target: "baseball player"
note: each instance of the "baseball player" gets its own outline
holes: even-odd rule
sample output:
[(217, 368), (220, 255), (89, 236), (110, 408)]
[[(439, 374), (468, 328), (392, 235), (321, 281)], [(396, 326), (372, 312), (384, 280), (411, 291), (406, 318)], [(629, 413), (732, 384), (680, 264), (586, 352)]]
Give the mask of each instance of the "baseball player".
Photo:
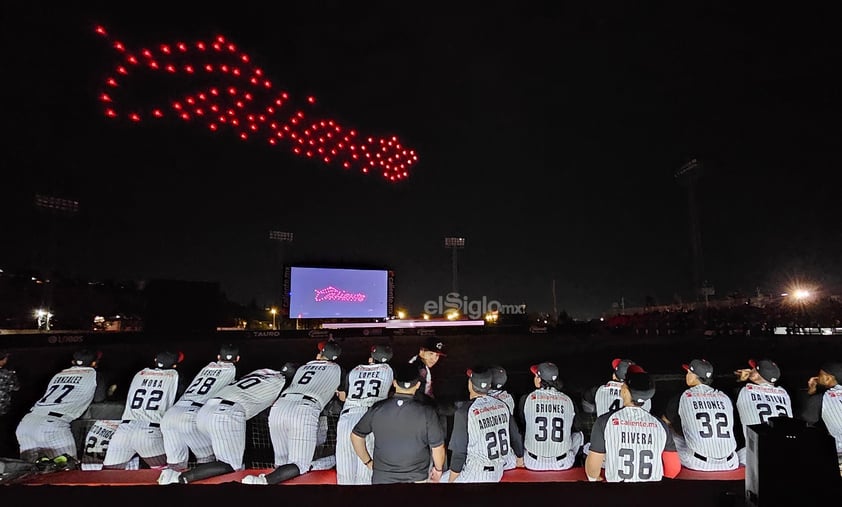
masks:
[(183, 472), (169, 468), (164, 470), (158, 480), (159, 484), (188, 483), (244, 469), (243, 459), (246, 445), (246, 429), (248, 420), (270, 407), (283, 390), (296, 370), (295, 363), (286, 363), (280, 371), (266, 368), (255, 370), (221, 389), (216, 396), (206, 401), (196, 415), (196, 428), (204, 440), (211, 442), (210, 446), (197, 447), (199, 464), (191, 470)]
[(842, 362), (827, 362), (821, 366), (818, 375), (809, 379), (807, 392), (808, 396), (802, 408), (801, 418), (810, 425), (824, 425), (830, 435), (834, 437), (840, 465), (842, 469)]
[(163, 468), (166, 464), (166, 454), (160, 423), (165, 413), (174, 403), (180, 393), (179, 376), (176, 367), (183, 359), (183, 354), (165, 351), (156, 354), (153, 367), (144, 368), (135, 375), (129, 387), (126, 403), (120, 424), (114, 433), (106, 451), (102, 469), (126, 469), (133, 456), (138, 455), (151, 468)]
[(416, 393), (416, 397), (420, 401), (428, 403), (432, 403), (435, 398), (431, 369), (435, 366), (441, 357), (446, 356), (445, 350), (445, 344), (438, 338), (434, 336), (430, 336), (420, 348), (418, 354), (412, 357), (409, 362), (418, 368), (421, 381), (421, 386)]
[[(613, 372), (611, 380), (602, 385), (596, 386), (582, 394), (582, 404), (583, 412), (593, 414), (597, 417), (614, 410), (619, 409), (622, 405), (622, 401), (620, 393), (628, 368), (636, 363), (630, 359), (614, 358), (611, 364)], [(646, 411), (651, 411), (651, 399), (647, 399), (643, 407)]]
[(767, 424), (769, 417), (793, 417), (793, 413), (791, 399), (788, 393), (783, 387), (775, 385), (781, 374), (780, 369), (776, 363), (769, 359), (762, 359), (758, 361), (751, 359), (747, 362), (751, 368), (738, 370), (734, 372), (737, 377), (737, 382), (747, 382), (739, 391), (736, 398), (736, 414), (741, 430), (737, 435), (738, 439), (738, 458), (741, 465), (745, 465), (746, 451), (745, 447), (746, 427), (750, 425)]
[(524, 454), (523, 463), (526, 468), (532, 470), (565, 470), (571, 468), (584, 442), (583, 432), (577, 430), (575, 423), (576, 412), (572, 399), (561, 390), (563, 384), (560, 379), (558, 367), (553, 362), (543, 362), (532, 366), (530, 370), (534, 377), (535, 390), (521, 398), (518, 407), (518, 416), (523, 423)]
[[(351, 442), (351, 434), (357, 423), (372, 405), (387, 398), (393, 381), (393, 371), (388, 362), (392, 359), (393, 351), (389, 345), (376, 345), (371, 347), (368, 364), (358, 365), (349, 372), (347, 383), (349, 393), (339, 392), (339, 398), (345, 402), (337, 423), (336, 461), (337, 485), (371, 484), (372, 471), (359, 460)], [(370, 433), (366, 438), (366, 446), (370, 455), (374, 452), (374, 434)]]
[(80, 350), (73, 353), (72, 366), (61, 371), (52, 377), (44, 394), (21, 420), (16, 429), (16, 434), (20, 449), (20, 456), (22, 460), (33, 462), (40, 457), (55, 457), (64, 454), (77, 458), (77, 446), (69, 423), (81, 416), (93, 401), (100, 402), (106, 400), (106, 389), (96, 369), (101, 354), (90, 350)]
[(210, 362), (198, 372), (177, 402), (165, 413), (161, 423), (161, 429), (167, 457), (167, 468), (182, 471), (187, 471), (190, 451), (197, 457), (197, 463), (209, 462), (214, 460), (211, 441), (205, 434), (197, 430), (196, 415), (207, 400), (216, 396), (218, 392), (236, 380), (236, 364), (240, 358), (238, 348), (230, 343), (220, 348), (215, 361)]
[(505, 403), (487, 394), (492, 388), (492, 373), (490, 369), (479, 367), (467, 370), (469, 400), (458, 407), (455, 412), (453, 432), (448, 447), (452, 453), (450, 468), (441, 476), (441, 481), (452, 483), (500, 482), (503, 475), (506, 455), (513, 452), (519, 465), (523, 463), (523, 441), (516, 423)]
[(310, 471), (318, 438), (320, 414), (327, 403), (340, 391), (346, 391), (346, 379), (341, 367), (335, 362), (341, 354), (341, 347), (334, 341), (319, 342), (316, 358), (299, 367), (290, 385), (270, 408), (268, 424), (275, 458), (275, 470), (268, 474), (250, 475), (243, 478), (242, 482), (246, 484), (276, 484)]
[(591, 433), (590, 450), (585, 461), (585, 470), (590, 481), (602, 481), (601, 472), (604, 467), (605, 480), (609, 482), (640, 482), (659, 481), (664, 477), (675, 478), (681, 470), (681, 464), (670, 432), (665, 423), (649, 413), (643, 406), (655, 394), (655, 386), (649, 375), (636, 365), (632, 365), (624, 376), (625, 380), (620, 389), (623, 405), (597, 418)]
[[(515, 415), (515, 400), (511, 394), (503, 389), (507, 381), (507, 371), (502, 366), (496, 365), (490, 368), (492, 373), (492, 388), (489, 392), (488, 395), (504, 402), (509, 409), (511, 415)], [(506, 455), (504, 470), (510, 470), (517, 467), (517, 462), (515, 454), (511, 452)]]
[(705, 359), (695, 359), (682, 366), (686, 372), (685, 381), (688, 388), (668, 403), (663, 418), (670, 426), (682, 466), (700, 471), (732, 470), (739, 467), (739, 460), (736, 453), (737, 444), (734, 429), (734, 408), (730, 397), (721, 391), (711, 386), (714, 379), (714, 367)]
[[(392, 396), (373, 405), (363, 416), (354, 428), (351, 437), (352, 445), (362, 464), (372, 470), (371, 484), (406, 483), (438, 482), (441, 478), (446, 456), (443, 431), (434, 408), (419, 401), (415, 395), (420, 386), (420, 377), (418, 369), (410, 363), (399, 362), (395, 365), (393, 385), (395, 391)], [(375, 437), (373, 455), (367, 447), (366, 438), (373, 433)]]

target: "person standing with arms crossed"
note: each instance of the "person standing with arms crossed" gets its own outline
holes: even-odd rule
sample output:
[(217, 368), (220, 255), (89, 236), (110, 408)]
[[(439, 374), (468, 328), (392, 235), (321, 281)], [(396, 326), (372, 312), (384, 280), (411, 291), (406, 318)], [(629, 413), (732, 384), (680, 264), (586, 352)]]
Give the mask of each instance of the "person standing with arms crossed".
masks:
[(628, 370), (620, 390), (623, 405), (597, 418), (591, 433), (590, 450), (585, 461), (585, 470), (589, 481), (600, 481), (603, 467), (607, 482), (644, 482), (659, 481), (664, 477), (675, 478), (681, 470), (681, 464), (670, 432), (665, 423), (649, 413), (644, 407), (645, 402), (651, 399), (655, 392), (655, 385), (650, 376), (634, 364)]
[(526, 468), (532, 470), (565, 470), (572, 467), (578, 453), (584, 442), (584, 437), (582, 431), (574, 431), (576, 413), (573, 401), (568, 395), (561, 391), (563, 385), (559, 377), (558, 367), (553, 362), (543, 362), (530, 367), (535, 388), (532, 393), (523, 396), (519, 403), (518, 413), (524, 425), (524, 454), (523, 463)]
[(20, 448), (20, 456), (22, 460), (33, 462), (40, 457), (52, 458), (65, 454), (77, 459), (77, 445), (71, 429), (70, 423), (80, 417), (88, 408), (92, 402), (100, 402), (106, 399), (106, 388), (96, 368), (102, 354), (85, 349), (73, 353), (72, 365), (53, 376), (43, 397), (38, 400), (17, 426), (16, 433)]
[[(177, 402), (165, 413), (161, 422), (161, 429), (167, 457), (167, 468), (179, 471), (187, 471), (189, 456), (191, 450), (199, 463), (213, 461), (211, 442), (197, 428), (197, 413), (207, 400), (216, 396), (218, 392), (235, 380), (236, 374), (236, 364), (240, 358), (238, 348), (231, 343), (220, 348), (215, 360), (203, 367), (193, 379)], [(162, 475), (166, 475), (162, 469)]]
[(177, 366), (183, 359), (183, 354), (167, 351), (162, 351), (155, 355), (153, 367), (143, 369), (134, 376), (129, 388), (127, 398), (120, 425), (116, 429), (108, 446), (103, 462), (103, 469), (126, 469), (131, 459), (137, 454), (150, 468), (162, 468), (166, 466), (167, 460), (160, 424), (165, 413), (174, 403), (181, 391)]
[[(438, 482), (441, 478), (446, 456), (443, 431), (434, 408), (430, 405), (419, 402), (415, 395), (421, 384), (418, 369), (410, 363), (399, 363), (395, 366), (393, 384), (395, 391), (392, 396), (373, 405), (363, 416), (353, 429), (351, 440), (355, 452), (363, 465), (372, 470), (371, 484)], [(366, 437), (374, 433), (374, 454), (370, 453), (366, 445)]]
[[(376, 345), (371, 347), (368, 364), (359, 365), (351, 370), (348, 375), (348, 393), (340, 392), (340, 399), (344, 404), (337, 425), (336, 463), (337, 485), (371, 484), (371, 469), (362, 464), (353, 448), (351, 437), (353, 429), (370, 407), (387, 398), (393, 383), (393, 372), (388, 362), (392, 359), (393, 351), (389, 345)], [(369, 453), (373, 452), (374, 437), (373, 433), (366, 437), (366, 447)]]
[(258, 369), (223, 387), (216, 396), (206, 401), (196, 414), (196, 424), (198, 436), (211, 444), (198, 446), (197, 460), (201, 462), (191, 470), (182, 472), (172, 469), (165, 469), (157, 482), (162, 485), (177, 483), (185, 484), (243, 469), (246, 444), (247, 421), (271, 406), (297, 370), (294, 363), (286, 363), (280, 371), (267, 368)]
[(291, 383), (274, 403), (270, 409), (268, 425), (275, 458), (275, 470), (268, 474), (250, 475), (243, 478), (242, 482), (246, 484), (276, 484), (293, 478), (310, 471), (318, 439), (320, 415), (325, 405), (340, 391), (345, 391), (347, 381), (341, 367), (335, 362), (341, 354), (341, 347), (334, 341), (319, 342), (316, 358), (299, 367)]
[(739, 460), (735, 451), (737, 446), (734, 430), (734, 411), (732, 399), (723, 392), (712, 386), (714, 369), (710, 362), (703, 359), (694, 359), (688, 364), (681, 365), (686, 372), (685, 381), (688, 388), (669, 401), (662, 419), (670, 426), (682, 466), (695, 470), (706, 471), (716, 471), (733, 470), (739, 467)]
[(469, 400), (458, 407), (454, 415), (454, 427), (449, 446), (452, 452), (450, 468), (440, 480), (452, 483), (500, 482), (505, 468), (505, 455), (514, 452), (518, 465), (523, 462), (523, 441), (516, 423), (505, 403), (487, 394), (492, 388), (492, 373), (490, 369), (478, 367), (467, 370)]
[(780, 369), (776, 363), (768, 359), (757, 360), (749, 359), (749, 369), (742, 369), (734, 371), (738, 382), (746, 382), (745, 386), (739, 389), (736, 399), (736, 413), (741, 431), (737, 434), (738, 438), (738, 458), (741, 465), (746, 466), (746, 453), (745, 442), (747, 425), (767, 424), (769, 417), (793, 417), (793, 412), (791, 399), (788, 393), (783, 387), (775, 385), (781, 375)]

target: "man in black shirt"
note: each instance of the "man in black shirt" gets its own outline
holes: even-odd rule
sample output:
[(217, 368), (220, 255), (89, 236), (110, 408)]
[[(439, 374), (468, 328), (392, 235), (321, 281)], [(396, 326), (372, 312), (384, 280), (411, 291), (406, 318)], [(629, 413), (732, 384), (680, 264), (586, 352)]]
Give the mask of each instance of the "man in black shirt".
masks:
[[(395, 365), (393, 385), (396, 391), (392, 396), (373, 405), (360, 420), (352, 431), (351, 440), (355, 451), (364, 464), (372, 468), (372, 484), (376, 484), (439, 481), (444, 465), (445, 457), (444, 434), (433, 406), (422, 404), (414, 398), (420, 384), (417, 367), (407, 363)], [(365, 438), (370, 433), (374, 433), (374, 451), (372, 457), (366, 449)]]

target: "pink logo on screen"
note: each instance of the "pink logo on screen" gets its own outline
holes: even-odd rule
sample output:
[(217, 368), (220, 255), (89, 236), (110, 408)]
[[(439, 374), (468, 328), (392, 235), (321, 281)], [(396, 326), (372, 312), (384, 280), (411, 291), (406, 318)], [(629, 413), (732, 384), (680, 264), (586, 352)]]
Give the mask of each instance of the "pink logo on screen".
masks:
[(364, 302), (367, 296), (363, 293), (352, 293), (338, 289), (332, 286), (321, 289), (315, 289), (314, 302)]

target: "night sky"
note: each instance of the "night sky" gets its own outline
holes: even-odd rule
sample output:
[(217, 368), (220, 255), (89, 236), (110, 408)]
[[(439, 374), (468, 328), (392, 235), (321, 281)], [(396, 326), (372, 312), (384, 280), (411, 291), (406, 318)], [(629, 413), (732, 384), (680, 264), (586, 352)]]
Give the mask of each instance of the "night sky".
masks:
[[(157, 278), (219, 282), (229, 299), (268, 305), (279, 300), (281, 263), (389, 268), (395, 272), (395, 304), (414, 313), (451, 289), (451, 252), (444, 247), (444, 236), (465, 236), (467, 246), (458, 252), (458, 286), (463, 296), (526, 304), (533, 311), (552, 311), (555, 279), (558, 309), (580, 318), (594, 318), (621, 300), (627, 307), (642, 306), (647, 296), (659, 304), (688, 299), (692, 276), (687, 193), (673, 175), (690, 158), (702, 161), (703, 173), (696, 186), (705, 276), (718, 293), (779, 293), (790, 280), (801, 279), (837, 294), (842, 293), (842, 223), (840, 209), (840, 41), (836, 13), (820, 4), (782, 8), (733, 2), (656, 2), (646, 6), (511, 2), (310, 2), (245, 7), (231, 1), (226, 6), (109, 2), (104, 10), (47, 7), (45, 1), (3, 5), (4, 143), (0, 192), (0, 269), (52, 265), (65, 274), (93, 279), (139, 280)], [(313, 94), (323, 114), (367, 134), (398, 137), (420, 155), (407, 180), (397, 183), (300, 158), (288, 150), (176, 120), (138, 123), (106, 118), (98, 98), (120, 55), (93, 31), (98, 23), (132, 48), (224, 36), (252, 58), (275, 84), (300, 100)], [(175, 94), (191, 90), (191, 81), (183, 75), (137, 92), (136, 102), (167, 104)], [(47, 217), (32, 204), (36, 193), (78, 200), (81, 208), (74, 216)], [(283, 248), (268, 239), (270, 229), (294, 233), (294, 241)]]

